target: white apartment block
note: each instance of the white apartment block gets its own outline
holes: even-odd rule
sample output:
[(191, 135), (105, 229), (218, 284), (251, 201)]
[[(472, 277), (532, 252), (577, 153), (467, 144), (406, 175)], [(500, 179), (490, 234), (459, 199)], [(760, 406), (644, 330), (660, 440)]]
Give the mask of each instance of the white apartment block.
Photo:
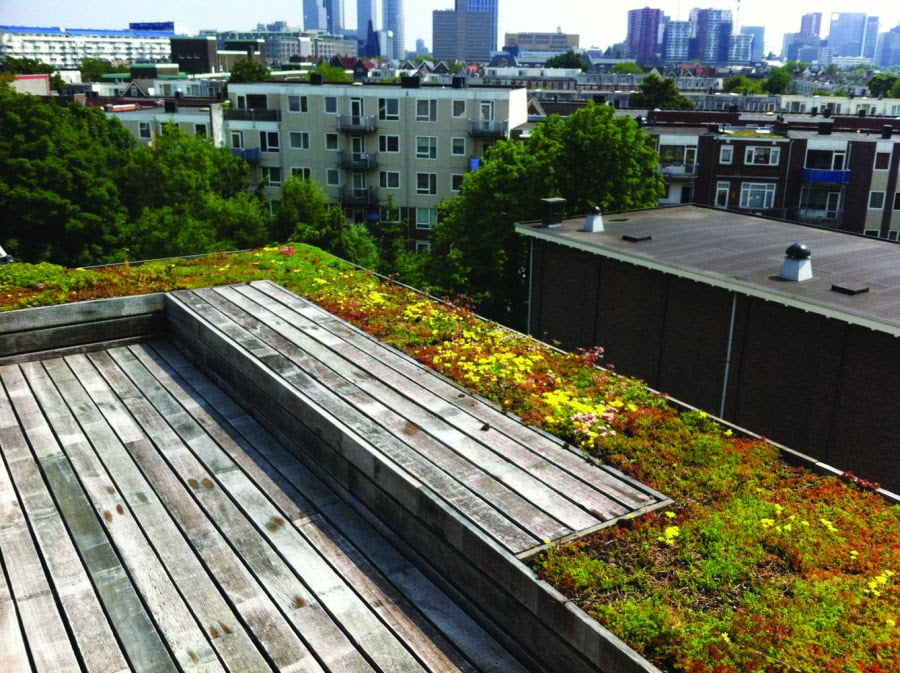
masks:
[(380, 213), (390, 200), (410, 224), (411, 238), (424, 239), (437, 220), (437, 205), (458, 193), (465, 175), (477, 167), (487, 147), (527, 122), (527, 101), (525, 88), (423, 86), (410, 89), (399, 84), (316, 84), (305, 82), (270, 82), (229, 85), (231, 109), (226, 110), (227, 144), (244, 155), (251, 163), (257, 183), (265, 183), (265, 195), (273, 202), (279, 201), (281, 184), (292, 174), (314, 179), (323, 185), (331, 201), (342, 206), (349, 217), (361, 222), (371, 213)]
[(223, 109), (223, 105), (219, 103), (199, 107), (180, 106), (173, 101), (167, 101), (165, 106), (143, 107), (137, 104), (110, 104), (103, 107), (107, 116), (118, 118), (141, 144), (152, 144), (161, 133), (166, 124), (173, 123), (187, 133), (211, 138), (216, 147), (226, 147), (226, 136)]
[(50, 28), (11, 26), (0, 26), (0, 57), (31, 58), (61, 69), (78, 69), (83, 58), (92, 57), (111, 62), (167, 62), (170, 57), (170, 42), (171, 34), (148, 31)]

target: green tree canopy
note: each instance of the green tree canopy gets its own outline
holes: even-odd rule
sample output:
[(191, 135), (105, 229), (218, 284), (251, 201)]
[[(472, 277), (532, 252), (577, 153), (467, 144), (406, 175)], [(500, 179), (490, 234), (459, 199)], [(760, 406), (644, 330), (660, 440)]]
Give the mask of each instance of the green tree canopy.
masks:
[(236, 62), (231, 69), (228, 83), (250, 83), (267, 81), (271, 81), (271, 71), (263, 64), (257, 61), (250, 59), (243, 59)]
[(434, 257), (428, 276), (447, 294), (465, 293), (472, 296), (481, 312), (508, 325), (523, 327), (526, 295), (527, 241), (514, 233), (514, 223), (539, 217), (542, 197), (561, 196), (567, 199), (568, 212), (581, 215), (595, 205), (607, 212), (655, 206), (664, 184), (658, 172), (659, 157), (652, 140), (630, 117), (615, 117), (612, 107), (590, 104), (565, 119), (551, 116), (534, 130), (528, 142), (506, 141), (498, 143), (489, 152), (482, 167), (466, 177), (461, 194), (447, 203), (443, 218), (433, 232), (434, 248), (447, 254)]
[(0, 85), (0, 166), (0, 217), (3, 246), (18, 259), (30, 262), (46, 261), (69, 266), (81, 266), (119, 258), (121, 228), (125, 222), (126, 212), (119, 195), (118, 180), (133, 143), (132, 135), (116, 120), (109, 120), (100, 109), (77, 105), (61, 106), (30, 95), (17, 94), (7, 86)]
[(870, 94), (875, 97), (886, 96), (894, 86), (900, 81), (900, 77), (894, 74), (888, 73), (879, 73), (868, 80), (867, 84)]
[(757, 80), (753, 80), (741, 74), (737, 74), (725, 80), (723, 84), (723, 91), (727, 93), (752, 94), (762, 93), (762, 83)]
[(548, 58), (545, 62), (545, 68), (578, 68), (586, 72), (589, 68), (589, 64), (584, 56), (571, 50), (570, 51)]
[(81, 76), (83, 82), (93, 82), (100, 81), (105, 73), (126, 73), (130, 71), (129, 66), (125, 65), (114, 66), (110, 63), (94, 57), (86, 57), (82, 59), (80, 68)]
[(892, 87), (888, 92), (887, 97), (894, 98), (900, 98), (900, 80), (898, 80)]
[(325, 82), (334, 83), (346, 83), (351, 81), (351, 78), (343, 68), (331, 65), (323, 61), (317, 65), (313, 72), (320, 74), (323, 76)]
[(44, 63), (36, 59), (25, 57), (19, 58), (7, 56), (0, 62), (0, 73), (13, 75), (30, 74), (49, 74), (51, 87), (57, 91), (62, 91), (65, 85), (55, 66)]
[(694, 109), (694, 103), (679, 92), (674, 79), (668, 78), (663, 79), (651, 74), (644, 78), (639, 91), (631, 95), (629, 102), (630, 107), (653, 109)]
[(764, 91), (772, 95), (782, 94), (787, 92), (792, 81), (792, 74), (793, 70), (789, 63), (784, 66), (771, 68), (767, 77), (763, 82), (762, 87)]
[(611, 72), (617, 74), (642, 74), (643, 70), (636, 62), (631, 61), (627, 62), (619, 63), (612, 67)]

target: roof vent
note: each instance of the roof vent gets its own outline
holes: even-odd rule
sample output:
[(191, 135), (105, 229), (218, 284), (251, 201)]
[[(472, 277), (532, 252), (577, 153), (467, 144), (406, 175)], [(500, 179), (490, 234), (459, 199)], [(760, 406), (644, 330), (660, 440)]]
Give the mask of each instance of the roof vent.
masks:
[(856, 283), (842, 283), (840, 284), (833, 284), (831, 290), (838, 293), (853, 296), (869, 292), (869, 287), (865, 285)]
[(637, 243), (652, 240), (652, 235), (646, 234), (626, 234), (622, 236), (622, 240), (628, 242)]
[(807, 245), (799, 243), (794, 243), (786, 249), (785, 256), (779, 276), (785, 280), (797, 282), (801, 282), (812, 278), (811, 250)]
[(549, 228), (559, 227), (562, 225), (564, 210), (566, 199), (558, 197), (543, 198), (541, 199), (543, 206), (543, 216), (542, 227)]
[(406, 89), (416, 89), (420, 88), (421, 83), (421, 79), (417, 76), (401, 76), (401, 88)]
[(833, 122), (818, 122), (818, 135), (831, 135), (833, 127)]
[(324, 75), (321, 73), (310, 73), (310, 84), (313, 85), (320, 86), (324, 84)]
[(882, 126), (881, 134), (881, 138), (887, 140), (891, 139), (893, 132), (893, 126), (886, 124)]
[(6, 252), (2, 246), (0, 246), (0, 265), (8, 264), (14, 261), (13, 257)]
[(604, 232), (604, 226), (602, 214), (599, 207), (594, 207), (592, 211), (587, 215), (583, 231), (593, 233)]

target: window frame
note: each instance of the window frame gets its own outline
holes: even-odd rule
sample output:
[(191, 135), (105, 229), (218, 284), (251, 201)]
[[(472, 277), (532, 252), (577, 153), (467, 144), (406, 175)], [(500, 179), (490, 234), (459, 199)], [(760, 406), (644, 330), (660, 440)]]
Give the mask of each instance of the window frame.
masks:
[[(338, 115), (338, 98), (335, 96), (323, 96), (323, 110), (324, 114), (334, 115)], [(329, 110), (330, 107), (333, 107), (333, 110)]]
[[(259, 147), (261, 152), (270, 153), (275, 153), (280, 152), (280, 135), (279, 131), (259, 131), (260, 137), (260, 145)], [(271, 142), (271, 137), (274, 136), (275, 141), (274, 146)]]
[[(437, 195), (437, 173), (431, 172), (416, 172), (416, 194), (425, 195)], [(421, 184), (423, 176), (428, 183), (424, 188)]]
[[(438, 157), (438, 137), (434, 136), (416, 136), (416, 159), (436, 160)], [(423, 146), (423, 140), (424, 142), (424, 149)]]
[[(139, 122), (139, 138), (144, 140), (148, 140), (152, 139), (152, 127), (150, 122)], [(144, 132), (146, 129), (146, 135)]]
[[(244, 149), (243, 130), (237, 129), (230, 129), (230, 135), (231, 147), (235, 149)], [(238, 138), (238, 142), (239, 143), (235, 144), (235, 140), (236, 136)]]
[[(418, 230), (432, 230), (437, 223), (438, 215), (437, 208), (431, 207), (415, 207), (415, 228)], [(420, 213), (427, 214), (427, 217), (420, 217)]]
[[(378, 119), (385, 121), (399, 121), (400, 115), (400, 111), (399, 98), (378, 98)], [(389, 111), (390, 103), (393, 103), (396, 108), (394, 112)]]
[(290, 169), (291, 173), (290, 177), (300, 177), (303, 179), (308, 180), (312, 178), (312, 170), (310, 167), (292, 166)]
[[(781, 148), (776, 146), (758, 145), (745, 146), (744, 161), (744, 165), (755, 166), (776, 166), (780, 165)], [(757, 152), (769, 152), (768, 161), (756, 161), (755, 159)]]
[[(310, 134), (306, 131), (289, 131), (289, 148), (296, 150), (310, 150)], [(295, 145), (294, 142), (296, 136), (301, 142)]]
[[(734, 146), (729, 144), (720, 146), (719, 163), (725, 165), (731, 165), (733, 162), (734, 150)], [(727, 160), (725, 158), (725, 153), (729, 154)]]
[[(293, 114), (300, 113), (308, 113), (308, 97), (305, 95), (297, 95), (291, 94), (287, 96), (288, 112)], [(297, 109), (294, 109), (292, 104), (295, 99), (297, 103)]]
[[(437, 99), (416, 99), (416, 121), (419, 122), (435, 123), (438, 121), (437, 104)], [(421, 104), (424, 104), (428, 107), (425, 113), (420, 111)]]
[[(748, 210), (757, 209), (767, 210), (774, 208), (775, 198), (777, 191), (777, 184), (772, 182), (742, 182), (739, 203), (739, 208)], [(751, 191), (763, 191), (762, 205), (750, 205)]]
[[(461, 173), (454, 173), (450, 175), (450, 192), (460, 192), (465, 174)], [(458, 179), (459, 185), (454, 186)]]
[[(339, 135), (338, 133), (325, 133), (325, 150), (337, 152), (340, 148)], [(334, 140), (333, 146), (331, 146), (330, 140)]]
[[(451, 102), (451, 116), (454, 118), (462, 118), (466, 117), (467, 103), (466, 99), (453, 99)], [(462, 103), (462, 109), (461, 113), (457, 114), (457, 104)]]
[[(889, 171), (891, 162), (891, 152), (880, 152), (876, 150), (875, 156), (873, 162), (873, 171)], [(879, 157), (886, 157), (885, 164), (883, 168), (879, 168)]]
[[(462, 136), (458, 136), (454, 137), (451, 137), (451, 156), (466, 156), (468, 148), (468, 142), (466, 137)], [(462, 152), (456, 152), (456, 145), (455, 147), (457, 141), (462, 141)]]
[[(886, 200), (886, 190), (870, 190), (867, 202), (867, 210), (883, 211), (885, 206)], [(873, 199), (876, 195), (880, 195), (880, 206), (873, 206)]]
[[(400, 190), (400, 171), (382, 170), (379, 173), (379, 184), (381, 189)], [(395, 177), (395, 184), (391, 186), (391, 177)]]
[[(340, 187), (340, 171), (335, 168), (326, 168), (325, 184), (329, 187)], [(336, 176), (336, 181), (331, 181), (331, 176)]]
[[(267, 187), (280, 187), (283, 183), (283, 172), (281, 166), (261, 166), (263, 173), (263, 177), (265, 178)], [(276, 170), (278, 174), (277, 180), (271, 179), (271, 173)]]
[[(717, 181), (716, 186), (716, 190), (714, 202), (714, 207), (722, 209), (727, 209), (729, 204), (730, 199), (731, 183), (728, 181)], [(720, 203), (719, 197), (724, 192), (725, 196), (724, 203)]]
[[(379, 137), (379, 152), (384, 153), (400, 153), (400, 136), (395, 134), (381, 134)], [(390, 149), (390, 142), (392, 138), (396, 144), (396, 149)]]

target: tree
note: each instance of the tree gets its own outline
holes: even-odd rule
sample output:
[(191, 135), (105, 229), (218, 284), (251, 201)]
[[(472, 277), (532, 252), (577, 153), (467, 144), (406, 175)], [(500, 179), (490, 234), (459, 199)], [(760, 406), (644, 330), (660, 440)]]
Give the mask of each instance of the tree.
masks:
[(612, 67), (611, 72), (615, 74), (642, 74), (643, 70), (636, 62), (631, 61), (627, 62), (619, 63)]
[(271, 71), (263, 64), (257, 61), (250, 59), (243, 59), (238, 61), (232, 66), (228, 83), (250, 83), (267, 81), (271, 81)]
[(317, 65), (313, 72), (320, 74), (323, 76), (325, 82), (334, 83), (346, 83), (351, 81), (350, 77), (344, 69), (340, 67), (331, 65), (323, 61)]
[(632, 94), (629, 101), (629, 107), (653, 109), (694, 109), (694, 103), (679, 92), (674, 79), (668, 78), (662, 79), (652, 74), (645, 77), (640, 87), (640, 91)]
[(792, 81), (792, 69), (789, 63), (782, 67), (775, 67), (770, 69), (768, 77), (763, 81), (762, 88), (771, 95), (785, 94), (788, 90)]
[(460, 194), (446, 204), (444, 215), (432, 234), (436, 253), (429, 268), (429, 277), (444, 294), (465, 293), (473, 297), (479, 311), (510, 326), (524, 327), (528, 249), (525, 239), (515, 234), (513, 223), (533, 219), (541, 212), (541, 198), (558, 195), (567, 199), (568, 212), (579, 215), (595, 205), (607, 212), (655, 206), (664, 184), (658, 172), (659, 157), (652, 140), (630, 117), (616, 117), (611, 107), (590, 104), (564, 119), (554, 115), (535, 128), (528, 142), (503, 141), (491, 148), (481, 168), (467, 176)]
[(893, 86), (888, 93), (886, 97), (893, 98), (900, 98), (900, 79)]
[(876, 97), (880, 97), (885, 96), (900, 80), (899, 76), (889, 73), (879, 73), (869, 79), (867, 85), (871, 96)]
[(35, 59), (24, 57), (18, 58), (6, 56), (0, 64), (0, 73), (9, 73), (11, 76), (25, 74), (46, 74), (50, 75), (50, 85), (56, 91), (61, 92), (65, 86), (65, 83), (54, 66), (47, 64)]
[(130, 133), (116, 120), (108, 120), (101, 109), (77, 105), (61, 106), (34, 96), (14, 93), (8, 86), (0, 85), (0, 166), (0, 214), (2, 245), (17, 259), (30, 262), (46, 261), (69, 266), (80, 266), (111, 261), (120, 258), (121, 230), (127, 218), (117, 183), (134, 141)]
[(545, 68), (567, 68), (572, 69), (577, 68), (586, 71), (589, 69), (589, 64), (583, 55), (570, 51), (548, 58), (545, 62)]
[(83, 82), (91, 82), (100, 81), (105, 73), (126, 73), (130, 70), (129, 66), (125, 65), (114, 66), (108, 62), (94, 57), (86, 57), (82, 59), (80, 68), (81, 76)]
[(727, 93), (733, 92), (746, 95), (753, 94), (762, 93), (762, 87), (760, 82), (749, 78), (743, 75), (737, 74), (725, 80), (723, 87), (723, 91)]

